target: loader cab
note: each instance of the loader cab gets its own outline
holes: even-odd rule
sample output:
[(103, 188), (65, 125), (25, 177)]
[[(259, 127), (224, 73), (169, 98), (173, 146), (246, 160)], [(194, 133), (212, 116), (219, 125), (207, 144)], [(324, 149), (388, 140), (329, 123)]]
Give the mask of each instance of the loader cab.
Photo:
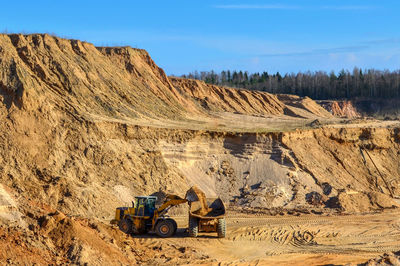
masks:
[(135, 215), (138, 216), (146, 216), (153, 217), (155, 209), (156, 209), (155, 206), (157, 199), (157, 197), (153, 196), (137, 196), (139, 197), (135, 197)]

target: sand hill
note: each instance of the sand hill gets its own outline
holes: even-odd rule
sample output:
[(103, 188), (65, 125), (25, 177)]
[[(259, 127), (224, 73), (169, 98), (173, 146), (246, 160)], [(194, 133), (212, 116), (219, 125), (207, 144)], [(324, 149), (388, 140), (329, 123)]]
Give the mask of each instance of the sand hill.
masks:
[[(89, 43), (46, 35), (0, 35), (0, 184), (0, 242), (5, 246), (0, 257), (19, 263), (76, 263), (103, 264), (116, 263), (115, 256), (123, 264), (151, 262), (153, 252), (160, 255), (159, 262), (181, 263), (207, 259), (206, 255), (190, 251), (181, 252), (179, 246), (164, 246), (164, 252), (148, 244), (136, 250), (137, 240), (125, 240), (121, 232), (105, 224), (113, 216), (115, 207), (129, 204), (134, 195), (152, 193), (160, 190), (183, 194), (189, 186), (196, 184), (210, 196), (220, 195), (233, 209), (243, 210), (260, 209), (316, 209), (320, 212), (325, 206), (312, 206), (306, 199), (314, 191), (324, 196), (324, 204), (334, 212), (370, 212), (398, 206), (392, 198), (400, 196), (399, 177), (399, 131), (394, 124), (343, 124), (311, 99), (213, 86), (199, 81), (170, 78), (155, 64), (146, 51), (127, 47), (96, 47)], [(321, 122), (313, 130), (310, 123), (316, 119)], [(33, 255), (29, 258), (22, 258), (21, 253)]]

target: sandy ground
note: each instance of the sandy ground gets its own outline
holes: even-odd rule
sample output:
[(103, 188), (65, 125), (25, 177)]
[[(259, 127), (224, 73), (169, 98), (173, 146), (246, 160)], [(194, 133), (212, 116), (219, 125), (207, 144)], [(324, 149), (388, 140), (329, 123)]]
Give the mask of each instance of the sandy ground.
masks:
[[(249, 215), (230, 213), (227, 218), (228, 231), (226, 239), (218, 239), (215, 234), (201, 234), (197, 239), (186, 237), (185, 229), (179, 229), (175, 237), (167, 239), (161, 239), (154, 236), (135, 236), (143, 246), (162, 246), (168, 243), (190, 250), (196, 250), (206, 255), (210, 258), (203, 262), (207, 264), (236, 265), (240, 264), (263, 265), (298, 265), (355, 264), (362, 263), (383, 253), (396, 251), (400, 249), (400, 211), (387, 211), (383, 213), (375, 214), (332, 216), (323, 216), (313, 215), (276, 217)], [(187, 228), (187, 218), (183, 216), (175, 217), (180, 228)]]

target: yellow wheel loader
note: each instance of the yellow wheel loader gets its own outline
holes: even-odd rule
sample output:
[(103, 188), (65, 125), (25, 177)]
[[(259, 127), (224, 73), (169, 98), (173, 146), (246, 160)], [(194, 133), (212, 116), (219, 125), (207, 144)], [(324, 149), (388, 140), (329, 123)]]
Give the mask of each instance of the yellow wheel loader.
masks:
[(217, 232), (218, 238), (224, 238), (226, 235), (225, 206), (220, 198), (214, 199), (210, 199), (206, 198), (204, 192), (194, 186), (188, 190), (184, 199), (175, 195), (167, 195), (165, 202), (157, 209), (155, 207), (157, 199), (155, 196), (142, 196), (136, 197), (132, 207), (120, 207), (116, 209), (115, 219), (110, 222), (119, 226), (120, 230), (128, 234), (141, 234), (153, 231), (160, 237), (170, 237), (176, 233), (177, 227), (177, 223), (173, 219), (166, 217), (166, 213), (170, 208), (187, 202), (189, 205), (189, 237), (197, 237), (199, 232)]
[(135, 202), (132, 207), (121, 207), (117, 208), (115, 218), (110, 223), (119, 225), (120, 230), (127, 234), (143, 234), (151, 231), (156, 233), (159, 237), (170, 237), (176, 233), (177, 227), (175, 220), (165, 216), (166, 212), (172, 207), (187, 202), (187, 200), (175, 195), (167, 195), (165, 202), (156, 210), (156, 205), (157, 197), (153, 196), (141, 196), (135, 197)]

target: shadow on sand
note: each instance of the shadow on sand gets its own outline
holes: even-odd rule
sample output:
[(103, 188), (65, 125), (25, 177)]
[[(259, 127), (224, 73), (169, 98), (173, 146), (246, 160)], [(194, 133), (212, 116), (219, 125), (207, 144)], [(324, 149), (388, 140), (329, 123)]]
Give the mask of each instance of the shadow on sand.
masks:
[[(186, 238), (190, 238), (189, 236), (186, 228), (178, 228), (176, 234), (171, 237), (167, 238), (170, 239), (175, 239)], [(142, 234), (132, 235), (130, 236), (137, 239), (147, 239), (152, 238), (150, 239), (157, 238), (162, 239), (162, 237), (159, 237), (156, 233), (150, 232), (146, 234)], [(196, 238), (211, 239), (218, 239), (217, 235), (214, 233), (199, 233), (198, 237)]]

